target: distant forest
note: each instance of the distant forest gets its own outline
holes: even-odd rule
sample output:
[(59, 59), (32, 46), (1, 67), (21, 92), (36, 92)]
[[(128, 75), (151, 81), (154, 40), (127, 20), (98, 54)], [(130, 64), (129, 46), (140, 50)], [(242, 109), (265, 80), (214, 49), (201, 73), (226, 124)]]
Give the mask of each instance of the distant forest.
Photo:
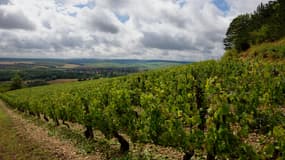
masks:
[(285, 0), (277, 0), (275, 1), (270, 1), (266, 4), (260, 4), (255, 11), (251, 14), (244, 14), (237, 17), (231, 22), (230, 26), (227, 31), (226, 36), (224, 40), (225, 49), (228, 50), (233, 49), (237, 51), (237, 52), (241, 52), (247, 50), (252, 45), (259, 44), (265, 42), (270, 42), (278, 40), (285, 36)]

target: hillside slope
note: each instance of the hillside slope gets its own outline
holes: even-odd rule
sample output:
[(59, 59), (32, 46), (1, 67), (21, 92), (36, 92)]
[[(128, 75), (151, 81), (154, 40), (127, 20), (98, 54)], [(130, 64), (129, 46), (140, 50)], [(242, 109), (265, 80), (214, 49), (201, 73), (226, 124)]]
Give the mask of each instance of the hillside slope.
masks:
[(271, 62), (280, 62), (285, 64), (285, 38), (282, 39), (274, 42), (268, 42), (257, 45), (254, 45), (245, 51), (238, 53), (235, 49), (227, 50), (223, 58), (224, 59), (239, 58), (244, 59), (261, 60)]
[(285, 105), (285, 69), (284, 64), (276, 63), (263, 63), (263, 61), (241, 60), (232, 60), (228, 59), (220, 61), (209, 61), (167, 69), (163, 69), (116, 78), (49, 86), (18, 90), (6, 93), (1, 96), (8, 103), (19, 110), (39, 117), (42, 115), (59, 125), (59, 120), (69, 121), (80, 124), (86, 128), (85, 137), (92, 140), (94, 136), (93, 130), (100, 130), (107, 139), (116, 138), (121, 145), (120, 151), (125, 154), (130, 150), (129, 145), (134, 142), (147, 143), (173, 147), (185, 153), (184, 160), (194, 156), (200, 158), (206, 156), (211, 160), (215, 157), (219, 159), (227, 158), (234, 159), (238, 157), (250, 157), (250, 159), (263, 159), (273, 157), (283, 157), (285, 149), (285, 117), (283, 112)]
[(284, 63), (285, 57), (285, 38), (278, 41), (272, 42), (263, 43), (259, 45), (255, 45), (250, 48), (246, 51), (242, 53), (241, 54), (242, 57), (247, 58), (263, 59), (271, 61), (283, 61)]

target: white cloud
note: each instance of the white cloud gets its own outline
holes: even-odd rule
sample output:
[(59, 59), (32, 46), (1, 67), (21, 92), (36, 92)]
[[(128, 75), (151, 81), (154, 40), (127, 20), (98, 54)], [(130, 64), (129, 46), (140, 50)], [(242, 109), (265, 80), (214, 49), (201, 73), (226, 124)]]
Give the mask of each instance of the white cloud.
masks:
[(6, 5), (10, 3), (9, 0), (1, 0), (0, 3), (0, 5)]
[[(211, 0), (143, 0), (54, 0), (24, 0), (1, 0), (0, 7), (0, 57), (46, 57), (69, 58), (73, 57), (114, 58), (166, 59), (171, 60), (201, 60), (220, 57), (223, 53), (223, 45), (222, 41), (227, 28), (231, 20), (238, 14), (253, 11), (259, 3), (269, 1), (267, 0), (225, 0), (229, 5), (229, 11), (225, 13), (217, 8)], [(120, 22), (118, 15), (128, 16), (127, 20)]]

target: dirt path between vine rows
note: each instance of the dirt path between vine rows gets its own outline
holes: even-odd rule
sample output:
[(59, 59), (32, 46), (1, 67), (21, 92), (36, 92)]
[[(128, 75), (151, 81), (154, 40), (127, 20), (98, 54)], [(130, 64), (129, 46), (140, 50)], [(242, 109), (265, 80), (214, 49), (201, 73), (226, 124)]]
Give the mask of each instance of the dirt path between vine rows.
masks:
[(8, 108), (2, 100), (0, 100), (0, 160), (27, 160), (25, 159), (34, 160), (99, 160), (103, 159), (100, 154), (96, 155), (83, 155), (79, 153), (77, 148), (73, 146), (72, 142), (61, 140), (53, 136), (49, 136), (47, 129), (37, 126), (28, 120), (24, 118), (20, 115)]

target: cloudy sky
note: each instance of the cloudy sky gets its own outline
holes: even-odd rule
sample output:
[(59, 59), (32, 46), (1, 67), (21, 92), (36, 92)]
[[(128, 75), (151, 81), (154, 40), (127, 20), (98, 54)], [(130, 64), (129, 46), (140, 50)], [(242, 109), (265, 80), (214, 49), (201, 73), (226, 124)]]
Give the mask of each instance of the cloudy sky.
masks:
[(0, 57), (41, 58), (74, 58), (145, 59), (181, 60), (198, 61), (208, 59), (219, 58), (223, 53), (223, 45), (222, 41), (227, 28), (232, 19), (239, 14), (253, 11), (257, 5), (268, 0), (0, 0)]

